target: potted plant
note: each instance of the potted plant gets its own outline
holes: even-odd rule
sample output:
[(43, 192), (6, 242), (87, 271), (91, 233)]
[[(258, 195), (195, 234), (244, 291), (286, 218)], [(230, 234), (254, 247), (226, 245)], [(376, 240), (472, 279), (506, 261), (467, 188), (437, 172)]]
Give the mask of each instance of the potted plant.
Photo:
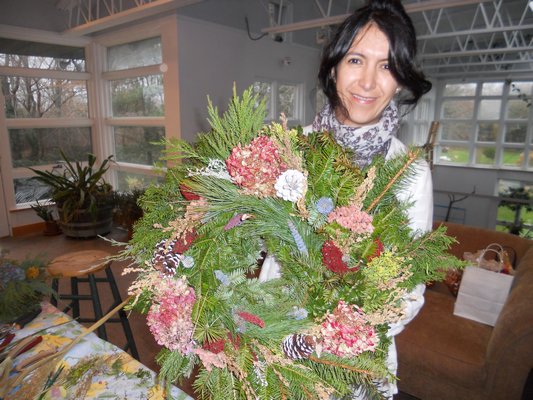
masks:
[(50, 236), (57, 235), (61, 233), (61, 229), (58, 222), (54, 217), (52, 208), (52, 204), (44, 204), (39, 202), (39, 200), (35, 200), (35, 204), (31, 205), (31, 207), (41, 219), (43, 219), (45, 226), (43, 233), (46, 236)]
[(109, 163), (113, 156), (106, 157), (100, 165), (96, 166), (96, 156), (90, 153), (87, 157), (87, 164), (85, 165), (78, 161), (72, 161), (62, 152), (64, 170), (62, 174), (30, 168), (37, 176), (34, 178), (50, 187), (50, 198), (57, 206), (60, 226), (66, 236), (84, 238), (106, 234), (111, 230), (112, 224), (113, 202), (113, 193), (112, 186), (104, 180), (104, 175), (109, 167)]

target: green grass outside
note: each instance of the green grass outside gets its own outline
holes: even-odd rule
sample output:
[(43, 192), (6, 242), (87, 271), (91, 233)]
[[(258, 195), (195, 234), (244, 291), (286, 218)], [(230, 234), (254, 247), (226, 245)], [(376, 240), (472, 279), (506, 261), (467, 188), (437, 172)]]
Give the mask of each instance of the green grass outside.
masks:
[[(448, 156), (449, 162), (461, 164), (469, 164), (469, 150), (460, 148), (449, 148), (448, 152), (444, 155)], [(520, 153), (511, 153), (505, 152), (503, 158), (503, 165), (515, 165), (520, 166), (522, 161)], [(479, 164), (488, 165), (494, 165), (494, 160), (486, 156), (482, 153), (479, 158)]]

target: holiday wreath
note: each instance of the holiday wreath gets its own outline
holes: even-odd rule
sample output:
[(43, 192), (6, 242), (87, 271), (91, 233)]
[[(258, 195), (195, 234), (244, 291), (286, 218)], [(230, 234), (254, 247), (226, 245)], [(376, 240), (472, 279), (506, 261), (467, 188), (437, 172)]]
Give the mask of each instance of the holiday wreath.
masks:
[[(356, 385), (365, 389), (369, 398), (381, 397), (372, 380), (386, 377), (394, 380), (385, 364), (390, 338), (386, 335), (389, 325), (402, 318), (404, 298), (417, 284), (442, 278), (447, 268), (458, 266), (458, 260), (444, 253), (452, 241), (441, 228), (428, 233), (410, 232), (406, 216), (407, 204), (399, 204), (395, 194), (409, 178), (418, 156), (415, 150), (388, 161), (377, 159), (363, 171), (351, 164), (351, 155), (339, 146), (326, 131), (307, 135), (278, 123), (263, 125), (266, 106), (248, 89), (240, 99), (235, 92), (227, 110), (222, 116), (209, 102), (209, 120), (212, 130), (199, 136), (194, 146), (178, 139), (166, 142), (168, 167), (163, 185), (149, 187), (141, 201), (145, 216), (136, 225), (134, 235), (125, 253), (136, 260), (137, 267), (128, 268), (139, 273), (129, 292), (135, 297), (130, 306), (146, 314), (150, 331), (163, 349), (156, 359), (161, 365), (160, 375), (169, 382), (176, 382), (195, 373), (194, 388), (198, 398), (223, 399), (326, 399), (348, 395)], [(281, 278), (263, 282), (255, 278), (263, 252), (274, 255), (281, 268)]]

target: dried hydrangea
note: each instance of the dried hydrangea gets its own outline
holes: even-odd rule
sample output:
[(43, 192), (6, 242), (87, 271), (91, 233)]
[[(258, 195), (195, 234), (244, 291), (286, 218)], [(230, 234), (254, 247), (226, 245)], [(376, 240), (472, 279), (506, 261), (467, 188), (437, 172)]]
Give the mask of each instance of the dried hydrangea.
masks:
[(351, 357), (356, 356), (366, 351), (375, 351), (379, 342), (379, 339), (374, 328), (368, 321), (363, 311), (355, 305), (350, 305), (341, 300), (333, 312), (326, 315), (324, 322), (321, 325), (320, 333), (322, 338), (322, 350), (340, 357)]
[(151, 307), (147, 315), (147, 323), (151, 332), (158, 343), (172, 351), (177, 351), (184, 355), (188, 354), (193, 350), (194, 344), (192, 337), (194, 326), (191, 316), (194, 303), (195, 303), (195, 293), (193, 288), (188, 286), (186, 278), (184, 277), (177, 279), (161, 276), (161, 280), (156, 291), (154, 291), (155, 296)]
[(233, 149), (226, 162), (227, 169), (232, 178), (233, 182), (245, 190), (246, 193), (262, 197), (269, 196), (273, 196), (275, 193), (274, 185), (278, 176), (287, 168), (279, 156), (279, 150), (269, 137), (262, 135), (254, 139), (249, 145), (243, 146), (239, 145)]

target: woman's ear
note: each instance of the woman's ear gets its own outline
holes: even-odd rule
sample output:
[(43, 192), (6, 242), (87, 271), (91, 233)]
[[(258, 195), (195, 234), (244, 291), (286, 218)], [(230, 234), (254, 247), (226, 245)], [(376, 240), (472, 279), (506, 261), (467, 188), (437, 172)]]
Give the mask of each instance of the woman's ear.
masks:
[(336, 80), (336, 77), (335, 68), (332, 68), (330, 72), (330, 76), (333, 82), (337, 81)]

